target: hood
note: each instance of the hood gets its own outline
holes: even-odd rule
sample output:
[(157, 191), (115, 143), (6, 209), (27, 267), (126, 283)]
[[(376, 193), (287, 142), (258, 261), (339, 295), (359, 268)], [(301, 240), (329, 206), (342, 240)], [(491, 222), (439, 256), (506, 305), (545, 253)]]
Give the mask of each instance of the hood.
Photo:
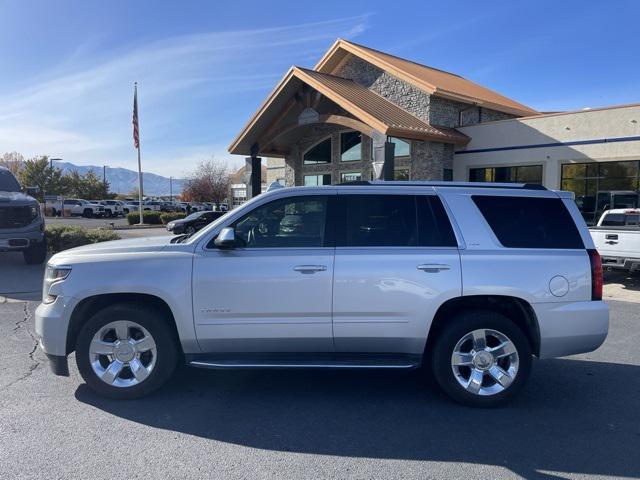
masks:
[(20, 192), (8, 192), (0, 191), (0, 205), (4, 205), (9, 203), (14, 204), (20, 204), (24, 205), (38, 203), (36, 199), (24, 193)]
[(142, 253), (151, 253), (158, 252), (170, 245), (170, 240), (176, 237), (172, 236), (159, 236), (120, 240), (104, 242), (78, 247), (63, 251), (52, 257), (52, 263), (62, 263), (66, 260), (73, 260), (74, 258), (91, 257), (98, 255)]

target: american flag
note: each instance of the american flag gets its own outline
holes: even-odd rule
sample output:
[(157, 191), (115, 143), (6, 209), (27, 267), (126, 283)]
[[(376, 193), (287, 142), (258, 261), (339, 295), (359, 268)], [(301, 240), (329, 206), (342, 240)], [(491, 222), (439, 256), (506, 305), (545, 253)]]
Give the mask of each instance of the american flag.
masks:
[(133, 135), (134, 145), (136, 149), (139, 149), (139, 133), (138, 116), (137, 93), (137, 84), (134, 91), (133, 112), (133, 117), (132, 121), (133, 125)]

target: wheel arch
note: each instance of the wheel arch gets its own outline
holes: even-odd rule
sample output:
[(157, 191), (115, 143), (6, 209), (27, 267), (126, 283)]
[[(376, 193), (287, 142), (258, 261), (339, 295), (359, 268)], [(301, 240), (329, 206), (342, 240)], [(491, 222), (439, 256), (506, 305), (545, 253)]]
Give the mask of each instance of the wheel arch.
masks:
[(74, 309), (71, 315), (67, 331), (66, 346), (66, 353), (68, 354), (74, 351), (77, 338), (80, 331), (85, 322), (96, 313), (106, 307), (121, 303), (126, 303), (142, 305), (146, 308), (155, 309), (163, 314), (169, 323), (177, 345), (180, 346), (180, 353), (183, 353), (179, 335), (177, 329), (175, 317), (169, 305), (161, 298), (155, 295), (142, 293), (109, 293), (90, 296), (80, 301)]
[(425, 347), (425, 352), (429, 350), (439, 333), (452, 317), (465, 310), (477, 309), (494, 311), (503, 315), (519, 326), (528, 338), (533, 353), (538, 357), (540, 352), (540, 332), (537, 318), (531, 304), (519, 297), (495, 295), (472, 295), (452, 298), (443, 303), (437, 310), (430, 327)]

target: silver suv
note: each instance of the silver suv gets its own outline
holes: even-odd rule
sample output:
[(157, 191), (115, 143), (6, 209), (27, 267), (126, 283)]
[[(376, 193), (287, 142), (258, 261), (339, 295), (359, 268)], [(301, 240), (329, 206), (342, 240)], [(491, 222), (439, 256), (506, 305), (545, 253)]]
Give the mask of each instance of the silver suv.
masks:
[(366, 182), (349, 185), (279, 189), (259, 196), (191, 236), (126, 240), (76, 248), (55, 255), (49, 262), (43, 286), (43, 302), (36, 311), (36, 332), (56, 374), (68, 375), (67, 355), (75, 350), (78, 369), (88, 385), (101, 394), (117, 398), (136, 398), (157, 389), (170, 378), (179, 359), (201, 368), (345, 368), (430, 369), (444, 391), (455, 400), (469, 405), (490, 406), (503, 402), (520, 390), (529, 376), (533, 355), (546, 358), (592, 351), (600, 346), (608, 333), (608, 307), (602, 300), (602, 271), (599, 257), (582, 218), (570, 194), (522, 184)]

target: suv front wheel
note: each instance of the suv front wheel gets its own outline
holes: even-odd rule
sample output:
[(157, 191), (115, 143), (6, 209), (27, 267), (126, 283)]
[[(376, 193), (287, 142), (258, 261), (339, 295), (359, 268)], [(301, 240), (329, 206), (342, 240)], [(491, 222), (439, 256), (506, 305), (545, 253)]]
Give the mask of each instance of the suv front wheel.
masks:
[(462, 312), (450, 319), (447, 324), (439, 333), (433, 346), (431, 361), (434, 376), (441, 387), (450, 397), (459, 402), (470, 406), (489, 407), (500, 405), (517, 393), (524, 385), (530, 373), (532, 360), (531, 346), (526, 336), (518, 326), (508, 318), (498, 313), (489, 311)]
[(148, 394), (160, 387), (170, 378), (176, 366), (178, 354), (176, 343), (167, 319), (159, 310), (135, 304), (116, 304), (99, 311), (82, 327), (76, 342), (76, 360), (79, 371), (89, 387), (101, 395), (118, 399), (129, 399), (138, 398)]

